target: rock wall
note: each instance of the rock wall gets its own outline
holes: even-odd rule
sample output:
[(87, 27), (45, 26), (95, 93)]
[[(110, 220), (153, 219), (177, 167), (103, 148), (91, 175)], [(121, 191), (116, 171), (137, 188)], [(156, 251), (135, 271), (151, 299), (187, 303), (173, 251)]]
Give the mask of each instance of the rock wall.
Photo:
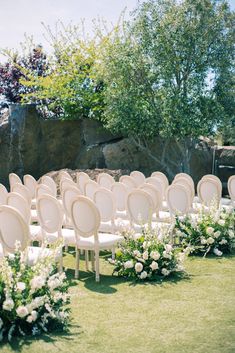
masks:
[[(28, 173), (37, 178), (46, 173), (64, 168), (77, 169), (86, 169), (103, 168), (129, 170), (142, 170), (147, 177), (152, 171), (160, 170), (166, 173), (171, 181), (176, 173), (184, 171), (190, 173), (196, 182), (205, 174), (212, 172), (213, 150), (204, 141), (196, 141), (187, 145), (184, 141), (178, 144), (173, 140), (164, 140), (158, 137), (151, 141), (141, 141), (125, 137), (112, 135), (109, 131), (105, 130), (99, 122), (88, 120), (65, 121), (53, 120), (43, 120), (38, 114), (34, 105), (24, 105), (15, 104), (10, 107), (9, 116), (0, 122), (0, 182), (8, 185), (8, 173), (14, 172), (21, 176)], [(231, 148), (217, 151), (216, 158), (224, 161), (231, 166), (235, 166), (235, 150)]]

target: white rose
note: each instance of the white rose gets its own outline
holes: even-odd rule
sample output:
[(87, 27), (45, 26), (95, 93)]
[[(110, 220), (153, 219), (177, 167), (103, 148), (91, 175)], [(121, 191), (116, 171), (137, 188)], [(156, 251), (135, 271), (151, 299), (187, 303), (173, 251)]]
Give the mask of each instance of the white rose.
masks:
[(15, 259), (15, 255), (13, 254), (9, 254), (8, 256), (9, 260), (14, 260)]
[(153, 271), (158, 269), (159, 267), (157, 262), (153, 261), (152, 262), (150, 266)]
[(168, 276), (170, 274), (170, 270), (169, 272), (166, 268), (162, 268), (161, 272), (164, 276)]
[(145, 279), (147, 277), (147, 273), (148, 272), (144, 271), (140, 274), (140, 279)]
[(133, 253), (135, 257), (140, 258), (141, 257), (141, 253), (137, 250), (133, 250), (135, 251)]
[(216, 231), (214, 234), (214, 238), (218, 238), (221, 234), (221, 232), (220, 231)]
[(216, 248), (215, 247), (213, 251), (216, 256), (221, 256), (223, 254), (222, 251), (221, 251)]
[(3, 309), (7, 311), (11, 311), (14, 307), (14, 301), (11, 299), (6, 299), (3, 303)]
[(16, 310), (17, 315), (21, 318), (23, 318), (29, 314), (27, 307), (23, 306), (19, 306)]
[(165, 247), (166, 252), (168, 252), (168, 253), (172, 251), (172, 245), (168, 244), (166, 244)]
[(233, 231), (229, 229), (228, 232), (229, 238), (231, 239), (235, 238), (233, 237), (235, 236)]
[(209, 244), (213, 244), (214, 243), (214, 239), (211, 237), (210, 236), (207, 240), (208, 245)]
[(141, 272), (143, 270), (143, 266), (142, 263), (138, 262), (135, 264), (135, 271), (137, 272)]
[(41, 289), (45, 284), (45, 280), (44, 278), (40, 276), (37, 276), (33, 278), (30, 283), (33, 290)]
[(131, 259), (130, 261), (126, 261), (124, 264), (124, 268), (127, 269), (133, 268), (134, 266), (133, 262)]
[(227, 244), (227, 240), (223, 238), (219, 243), (219, 244), (224, 245), (222, 244)]
[(172, 257), (172, 255), (168, 253), (166, 252), (168, 251), (163, 251), (163, 257), (167, 259), (171, 259)]
[(18, 282), (16, 286), (17, 291), (22, 292), (24, 289), (25, 291), (26, 286), (24, 282)]
[(148, 251), (145, 251), (143, 254), (143, 259), (146, 260), (148, 259)]
[(206, 230), (207, 234), (213, 234), (214, 230), (213, 227), (207, 227)]
[(204, 244), (202, 245), (207, 244), (207, 240), (205, 238), (201, 238), (201, 244)]
[(225, 224), (225, 220), (221, 219), (218, 221), (218, 223), (219, 225), (224, 226)]
[(157, 251), (151, 251), (150, 256), (153, 260), (157, 261), (160, 257), (160, 253)]

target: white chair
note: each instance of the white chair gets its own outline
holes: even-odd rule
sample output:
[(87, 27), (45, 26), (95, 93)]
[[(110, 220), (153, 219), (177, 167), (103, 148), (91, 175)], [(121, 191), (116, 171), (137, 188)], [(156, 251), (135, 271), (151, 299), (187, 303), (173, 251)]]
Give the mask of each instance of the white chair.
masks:
[(105, 250), (112, 249), (116, 244), (122, 240), (121, 236), (110, 234), (102, 234), (98, 233), (100, 225), (100, 214), (96, 206), (93, 201), (88, 198), (84, 196), (79, 196), (73, 201), (72, 206), (72, 220), (75, 231), (76, 237), (76, 257), (75, 278), (78, 278), (79, 274), (79, 250), (91, 250), (93, 255), (95, 252), (95, 263), (96, 281), (100, 281), (99, 260), (99, 254), (100, 250)]
[(54, 194), (53, 190), (46, 185), (42, 184), (40, 184), (36, 187), (36, 191), (35, 193), (36, 199), (40, 196), (44, 194), (48, 194), (49, 195), (54, 196)]
[(131, 178), (132, 176), (136, 182), (137, 186), (139, 186), (143, 184), (144, 182), (145, 184), (145, 176), (142, 172), (138, 171), (132, 171), (130, 174)]
[(148, 183), (155, 186), (156, 189), (158, 190), (160, 198), (161, 206), (161, 211), (163, 208), (163, 202), (165, 190), (165, 185), (164, 185), (162, 180), (161, 180), (157, 177), (148, 177), (150, 178), (146, 178), (146, 183)]
[[(40, 247), (36, 247), (28, 246), (31, 240), (29, 231), (29, 227), (18, 210), (10, 206), (2, 205), (0, 208), (0, 241), (2, 245), (4, 255), (15, 252), (15, 245), (17, 240), (20, 244), (20, 250), (27, 250), (27, 256), (26, 261), (28, 265), (34, 265), (40, 258), (50, 256), (52, 254), (50, 250), (46, 248)], [(61, 258), (61, 254), (57, 254), (55, 261)]]
[(0, 205), (2, 205), (6, 204), (6, 203), (8, 192), (6, 188), (3, 184), (0, 184)]
[(167, 188), (166, 196), (167, 198), (167, 202), (169, 209), (170, 215), (173, 220), (176, 215), (180, 216), (188, 214), (190, 210), (191, 204), (191, 196), (188, 189), (183, 185), (175, 183), (174, 183)]
[(66, 218), (65, 223), (66, 226), (72, 226), (71, 219), (71, 207), (73, 199), (80, 195), (81, 195), (81, 191), (78, 188), (76, 183), (75, 185), (77, 186), (68, 186), (63, 189), (62, 196), (62, 201), (65, 213)]
[(32, 200), (31, 195), (29, 190), (25, 185), (21, 184), (15, 183), (12, 188), (12, 192), (15, 192), (23, 196), (24, 198), (28, 203), (29, 207), (31, 207), (31, 202)]
[(63, 170), (61, 171), (60, 171), (59, 175), (60, 181), (64, 179), (64, 178), (72, 180), (74, 179), (72, 177), (67, 171)]
[(31, 199), (35, 199), (35, 195), (37, 184), (38, 186), (36, 179), (32, 176), (28, 174), (25, 174), (23, 178), (24, 184), (28, 189), (30, 193)]
[(77, 182), (79, 189), (83, 192), (81, 193), (85, 194), (85, 189), (84, 191), (85, 183), (89, 180), (91, 180), (89, 176), (87, 176), (89, 175), (83, 172), (79, 172), (78, 174), (77, 172)]
[(181, 176), (179, 177), (174, 179), (172, 183), (172, 185), (175, 184), (179, 184), (185, 186), (185, 187), (188, 191), (190, 196), (191, 202), (192, 204), (195, 196), (194, 185), (192, 185), (192, 183), (188, 180), (190, 179), (183, 177), (185, 176)]
[(92, 180), (89, 180), (85, 182), (84, 189), (84, 195), (88, 197), (92, 200), (94, 199), (94, 195), (96, 191), (100, 188), (100, 185), (96, 182)]
[(116, 182), (115, 181), (114, 178), (110, 175), (106, 173), (100, 173), (97, 178), (97, 182), (100, 186), (105, 188), (109, 190), (111, 190), (112, 185)]
[(123, 183), (124, 184), (125, 184), (129, 191), (130, 191), (138, 187), (137, 183), (133, 177), (126, 175), (124, 175), (120, 177), (119, 182)]
[(164, 185), (164, 186), (165, 191), (168, 186), (169, 186), (169, 182), (167, 177), (164, 173), (157, 171), (156, 171), (152, 173), (151, 176), (152, 177), (156, 177), (162, 180), (162, 181)]
[(51, 190), (53, 192), (53, 196), (56, 197), (57, 195), (57, 188), (56, 184), (52, 178), (46, 175), (42, 176), (41, 180), (41, 184), (47, 185)]
[(145, 191), (140, 189), (134, 189), (128, 194), (127, 199), (127, 211), (129, 218), (131, 227), (135, 228), (136, 231), (141, 230), (141, 228), (145, 226), (146, 224), (150, 227), (152, 227), (152, 220), (154, 209), (154, 204), (151, 197), (148, 192)]
[(228, 180), (228, 189), (229, 195), (231, 199), (232, 202), (235, 202), (235, 175), (231, 176), (230, 176)]
[(189, 174), (185, 173), (178, 173), (176, 174), (174, 179), (177, 179), (183, 177), (187, 179), (190, 184), (194, 186), (194, 182), (192, 178)]
[(64, 189), (65, 189), (71, 186), (72, 187), (77, 187), (75, 188), (79, 189), (77, 183), (76, 183), (71, 179), (64, 177), (65, 178), (61, 179), (60, 184), (60, 192), (62, 196), (62, 194)]
[(222, 190), (216, 180), (212, 178), (202, 178), (199, 182), (197, 186), (197, 192), (200, 202), (209, 208), (214, 202), (218, 207), (220, 202)]
[(99, 231), (101, 232), (110, 233), (115, 233), (116, 229), (115, 225), (116, 207), (115, 203), (114, 196), (111, 191), (106, 189), (107, 188), (100, 188), (95, 192), (94, 197), (94, 201), (99, 211), (101, 220), (100, 225)]
[(19, 176), (18, 175), (14, 173), (10, 173), (9, 176), (9, 180), (10, 188), (11, 192), (12, 190), (13, 185), (17, 184), (15, 183), (22, 184), (22, 182)]
[(140, 186), (140, 189), (146, 191), (151, 196), (154, 206), (153, 213), (156, 213), (156, 218), (159, 214), (159, 212), (161, 208), (161, 203), (162, 201), (161, 196), (157, 188), (153, 185), (149, 183), (145, 183)]
[(40, 234), (41, 230), (40, 226), (36, 225), (31, 225), (31, 211), (28, 203), (26, 199), (21, 195), (15, 192), (12, 192), (8, 194), (7, 199), (7, 205), (13, 207), (19, 211), (25, 221), (29, 226), (31, 241), (38, 240), (42, 239)]
[(111, 189), (112, 193), (113, 193), (116, 205), (116, 217), (125, 218), (127, 217), (126, 206), (127, 197), (128, 193), (128, 190), (125, 184), (119, 182), (115, 182), (112, 186)]

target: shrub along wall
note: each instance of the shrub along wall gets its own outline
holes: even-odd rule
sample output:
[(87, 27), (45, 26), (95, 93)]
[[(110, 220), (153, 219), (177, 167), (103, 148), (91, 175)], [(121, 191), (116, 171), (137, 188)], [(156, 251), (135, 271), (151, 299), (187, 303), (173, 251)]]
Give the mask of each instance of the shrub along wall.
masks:
[[(0, 182), (8, 185), (8, 174), (13, 171), (21, 176), (28, 173), (37, 178), (50, 171), (65, 168), (76, 169), (101, 168), (131, 170), (142, 170), (147, 177), (152, 171), (160, 170), (166, 173), (171, 180), (176, 173), (183, 171), (182, 156), (182, 147), (173, 140), (164, 140), (157, 137), (145, 147), (133, 138), (116, 136), (105, 130), (99, 122), (93, 120), (81, 119), (71, 121), (51, 120), (43, 120), (38, 114), (34, 105), (25, 105), (15, 104), (10, 107), (9, 116), (0, 122)], [(196, 141), (190, 152), (187, 172), (191, 173), (196, 183), (203, 174), (211, 173), (213, 154), (212, 149), (203, 141)], [(221, 149), (217, 151), (217, 161), (221, 155), (228, 165), (235, 165), (235, 149)], [(223, 173), (220, 169), (220, 176), (223, 180)]]

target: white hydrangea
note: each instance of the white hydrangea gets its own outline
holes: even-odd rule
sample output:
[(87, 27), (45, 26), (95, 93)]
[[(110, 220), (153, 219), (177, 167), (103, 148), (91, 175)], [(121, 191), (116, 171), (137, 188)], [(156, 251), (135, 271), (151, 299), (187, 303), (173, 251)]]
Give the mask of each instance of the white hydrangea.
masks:
[(159, 267), (157, 262), (153, 261), (152, 262), (150, 265), (150, 266), (153, 271), (158, 269)]
[(168, 276), (170, 273), (170, 271), (165, 268), (162, 268), (161, 272), (164, 276)]
[(14, 307), (14, 301), (10, 298), (6, 299), (3, 303), (3, 309), (7, 311), (11, 311)]
[(133, 261), (131, 260), (127, 261), (124, 263), (124, 268), (126, 269), (130, 269), (134, 267)]
[(21, 318), (23, 318), (29, 314), (28, 310), (26, 306), (19, 306), (16, 310), (17, 315)]
[(157, 261), (160, 257), (160, 253), (157, 251), (151, 251), (150, 256), (153, 260)]
[(142, 263), (138, 262), (135, 264), (135, 271), (138, 273), (142, 271), (143, 269), (143, 267)]
[(147, 278), (147, 273), (148, 272), (145, 271), (141, 272), (140, 277), (140, 279), (144, 279)]
[(30, 284), (33, 291), (34, 290), (41, 289), (45, 284), (45, 278), (44, 278), (41, 276), (36, 276), (31, 280)]

